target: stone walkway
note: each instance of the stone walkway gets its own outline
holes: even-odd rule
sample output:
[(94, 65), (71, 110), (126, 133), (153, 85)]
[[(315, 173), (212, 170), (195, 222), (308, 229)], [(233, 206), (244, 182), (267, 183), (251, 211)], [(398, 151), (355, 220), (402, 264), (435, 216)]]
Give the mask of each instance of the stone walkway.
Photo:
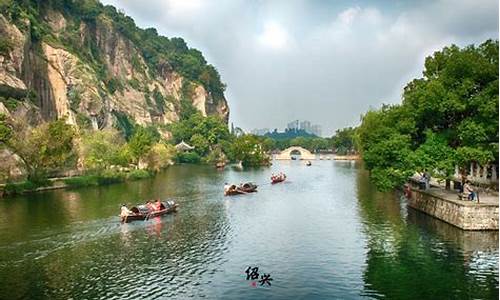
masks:
[[(432, 182), (431, 185), (432, 187), (425, 191), (444, 199), (468, 206), (471, 205), (478, 205), (477, 200), (473, 201), (459, 200), (457, 191), (453, 190), (445, 190), (444, 185), (440, 185), (436, 182)], [(495, 206), (499, 206), (499, 195), (495, 192), (490, 193), (480, 192), (479, 195), (479, 205)]]

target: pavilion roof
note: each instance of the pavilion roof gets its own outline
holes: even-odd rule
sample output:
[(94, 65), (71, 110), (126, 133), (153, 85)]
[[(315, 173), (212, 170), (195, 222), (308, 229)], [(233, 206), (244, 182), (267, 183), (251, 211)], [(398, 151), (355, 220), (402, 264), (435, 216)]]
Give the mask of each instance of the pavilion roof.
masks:
[(176, 145), (175, 148), (178, 150), (186, 151), (189, 150), (193, 150), (195, 147), (188, 144), (183, 141), (182, 141)]

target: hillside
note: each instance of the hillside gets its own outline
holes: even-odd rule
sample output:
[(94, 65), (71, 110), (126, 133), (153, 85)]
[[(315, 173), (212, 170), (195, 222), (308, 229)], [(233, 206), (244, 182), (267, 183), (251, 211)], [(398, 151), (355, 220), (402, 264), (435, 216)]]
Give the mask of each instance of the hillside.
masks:
[(111, 6), (105, 6), (94, 0), (0, 0), (0, 112), (16, 118), (25, 118), (33, 124), (65, 117), (67, 123), (83, 128), (101, 129), (115, 127), (126, 133), (131, 124), (162, 126), (179, 120), (184, 108), (191, 104), (204, 115), (218, 115), (227, 122), (229, 111), (224, 94), (225, 88), (216, 69), (207, 63), (200, 51), (188, 47), (182, 38), (161, 37), (154, 28), (139, 29), (132, 19)]

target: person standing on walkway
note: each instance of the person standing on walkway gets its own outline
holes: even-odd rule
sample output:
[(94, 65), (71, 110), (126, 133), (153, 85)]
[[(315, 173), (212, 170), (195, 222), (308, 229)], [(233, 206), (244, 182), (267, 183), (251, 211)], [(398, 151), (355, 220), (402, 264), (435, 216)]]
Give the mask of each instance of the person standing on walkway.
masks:
[(429, 172), (428, 172), (426, 168), (424, 171), (425, 186), (425, 190), (428, 190), (430, 187), (430, 182), (431, 176)]
[(470, 181), (467, 180), (464, 186), (464, 193), (468, 194), (468, 199), (472, 201), (476, 198), (476, 194), (474, 190), (470, 184)]

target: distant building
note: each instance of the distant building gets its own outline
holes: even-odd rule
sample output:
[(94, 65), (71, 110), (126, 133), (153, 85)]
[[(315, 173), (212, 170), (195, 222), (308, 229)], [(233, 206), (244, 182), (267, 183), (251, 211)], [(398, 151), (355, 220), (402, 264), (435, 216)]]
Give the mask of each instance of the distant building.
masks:
[(308, 133), (311, 133), (311, 122), (306, 120), (301, 122), (300, 123), (299, 129), (302, 130), (303, 130)]
[(262, 136), (270, 132), (270, 129), (268, 128), (264, 128), (260, 129), (253, 129), (251, 132), (251, 134), (258, 135), (258, 136)]
[(287, 124), (287, 129), (290, 130), (298, 130), (299, 128), (299, 120), (295, 120)]
[(322, 132), (322, 129), (320, 125), (313, 125), (313, 127), (312, 125), (309, 133), (313, 134), (317, 136), (321, 136)]
[(285, 131), (301, 131), (312, 135), (321, 136), (322, 132), (322, 129), (320, 125), (313, 125), (310, 121), (306, 120), (301, 121), (297, 120), (291, 121), (293, 122), (288, 123), (286, 128)]

